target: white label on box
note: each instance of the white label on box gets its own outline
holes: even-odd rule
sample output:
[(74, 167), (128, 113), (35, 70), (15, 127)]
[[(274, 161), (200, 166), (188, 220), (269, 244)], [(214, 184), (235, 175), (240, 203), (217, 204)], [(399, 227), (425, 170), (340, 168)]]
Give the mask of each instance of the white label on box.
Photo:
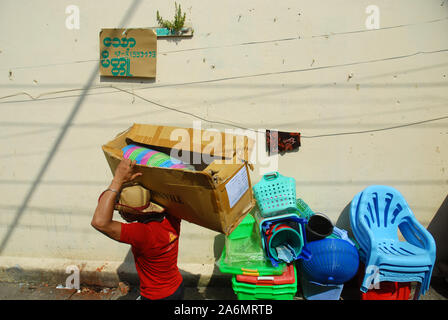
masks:
[(236, 204), (249, 188), (249, 185), (247, 173), (245, 166), (239, 170), (239, 171), (226, 185), (226, 189), (229, 201), (230, 209)]

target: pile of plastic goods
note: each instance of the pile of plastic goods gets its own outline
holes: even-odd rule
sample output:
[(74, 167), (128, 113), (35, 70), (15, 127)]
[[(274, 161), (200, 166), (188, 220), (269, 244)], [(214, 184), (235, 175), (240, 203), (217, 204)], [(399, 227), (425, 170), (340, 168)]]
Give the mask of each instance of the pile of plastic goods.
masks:
[(293, 299), (299, 289), (306, 300), (339, 300), (344, 284), (349, 281), (357, 274), (359, 265), (358, 245), (349, 238), (346, 231), (335, 227), (326, 215), (313, 211), (303, 199), (296, 198), (295, 179), (280, 175), (277, 171), (264, 176), (253, 188), (257, 205), (227, 238), (219, 263), (220, 272), (232, 273), (232, 288), (239, 299), (249, 300), (258, 299)]
[(280, 263), (274, 267), (266, 257), (261, 245), (261, 240), (255, 220), (251, 211), (232, 233), (226, 237), (225, 244), (222, 254), (218, 262), (220, 272), (232, 274), (232, 287), (239, 300), (257, 300), (261, 299), (278, 300), (292, 300), (297, 291), (297, 275), (295, 266), (291, 264)]
[(359, 263), (359, 258), (357, 249), (354, 243), (348, 239), (346, 231), (335, 227), (329, 218), (321, 213), (316, 213), (301, 199), (296, 197), (295, 179), (284, 176), (277, 172), (273, 172), (263, 176), (260, 182), (254, 185), (254, 195), (257, 201), (258, 210), (255, 215), (262, 237), (262, 245), (268, 258), (274, 266), (281, 262), (296, 263), (298, 280), (301, 285), (303, 296), (309, 300), (338, 300), (344, 284), (357, 274)]
[[(279, 262), (292, 263), (299, 259), (308, 259), (309, 255), (306, 249), (306, 240), (304, 236), (306, 219), (303, 217), (313, 213), (302, 199), (296, 199), (296, 183), (294, 178), (281, 175), (279, 172), (272, 172), (265, 174), (259, 182), (253, 186), (254, 195), (257, 203), (258, 212), (255, 216), (259, 227), (262, 238), (262, 246), (271, 262), (275, 267)], [(297, 210), (299, 205), (302, 211)], [(303, 216), (298, 215), (303, 211)]]

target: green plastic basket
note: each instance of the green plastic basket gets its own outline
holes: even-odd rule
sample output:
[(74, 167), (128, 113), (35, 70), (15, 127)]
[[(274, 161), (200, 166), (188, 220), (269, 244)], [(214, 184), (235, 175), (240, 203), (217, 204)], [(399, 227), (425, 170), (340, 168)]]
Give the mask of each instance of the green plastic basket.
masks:
[(296, 200), (296, 206), (298, 213), (299, 217), (304, 218), (308, 220), (314, 213), (308, 205), (307, 205), (305, 201), (299, 198), (297, 199)]
[(260, 209), (261, 215), (264, 217), (270, 217), (276, 215), (294, 212), (296, 211), (296, 191), (295, 178), (283, 176), (277, 172), (270, 172), (272, 173), (265, 174), (259, 182), (253, 186), (254, 196)]
[(232, 278), (232, 287), (234, 291), (237, 296), (238, 300), (293, 300), (293, 299), (297, 292), (297, 271), (294, 266), (295, 281), (291, 284), (275, 285), (258, 285), (240, 282), (237, 281), (235, 274)]

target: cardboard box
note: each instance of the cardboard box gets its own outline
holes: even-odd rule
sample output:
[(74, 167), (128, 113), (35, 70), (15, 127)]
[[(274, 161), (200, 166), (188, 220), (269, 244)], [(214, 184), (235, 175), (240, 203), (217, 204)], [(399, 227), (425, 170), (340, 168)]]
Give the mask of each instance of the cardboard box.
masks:
[[(102, 147), (109, 165), (113, 173), (123, 157), (122, 148), (131, 143), (137, 144), (169, 154), (174, 151), (183, 158), (186, 154), (193, 160), (201, 159), (200, 163), (192, 162), (199, 171), (151, 167), (136, 165), (136, 170), (143, 174), (136, 180), (150, 190), (153, 201), (167, 208), (168, 212), (180, 218), (209, 229), (229, 235), (255, 204), (248, 168), (248, 160), (254, 144), (253, 140), (245, 136), (231, 135), (220, 132), (212, 132), (214, 138), (207, 141), (210, 132), (206, 130), (141, 124), (135, 124), (127, 130), (119, 134), (112, 140)], [(216, 142), (215, 146), (221, 147), (210, 148), (210, 141)], [(209, 164), (204, 160), (212, 157), (213, 161)], [(184, 139), (186, 135), (192, 139)]]

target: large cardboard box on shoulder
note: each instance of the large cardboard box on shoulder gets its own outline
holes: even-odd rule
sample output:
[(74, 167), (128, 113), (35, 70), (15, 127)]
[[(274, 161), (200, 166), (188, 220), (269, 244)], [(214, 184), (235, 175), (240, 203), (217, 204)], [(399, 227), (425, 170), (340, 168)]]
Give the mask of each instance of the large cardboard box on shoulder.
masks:
[(113, 174), (123, 156), (122, 148), (130, 144), (136, 144), (169, 154), (174, 154), (184, 161), (187, 157), (197, 170), (173, 169), (136, 165), (136, 171), (143, 173), (136, 181), (150, 190), (152, 200), (166, 208), (170, 214), (206, 228), (229, 235), (246, 215), (255, 205), (248, 167), (248, 161), (255, 141), (246, 136), (229, 134), (217, 131), (144, 124), (135, 124), (127, 130), (121, 133), (102, 147)]

